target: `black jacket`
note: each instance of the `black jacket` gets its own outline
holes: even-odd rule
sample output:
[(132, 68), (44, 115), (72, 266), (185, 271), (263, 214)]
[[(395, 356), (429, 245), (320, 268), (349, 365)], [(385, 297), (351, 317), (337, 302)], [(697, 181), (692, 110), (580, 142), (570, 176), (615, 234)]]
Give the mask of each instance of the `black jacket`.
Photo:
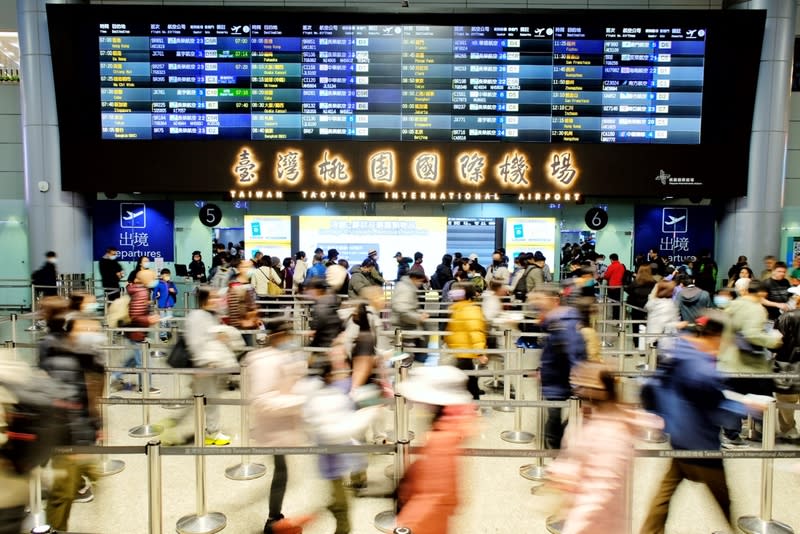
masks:
[(452, 267), (442, 263), (437, 266), (435, 271), (430, 280), (432, 290), (433, 289), (443, 289), (448, 282), (454, 279)]
[(123, 271), (123, 269), (118, 261), (103, 257), (99, 262), (99, 269), (102, 282), (104, 288), (118, 290), (120, 281), (118, 274)]

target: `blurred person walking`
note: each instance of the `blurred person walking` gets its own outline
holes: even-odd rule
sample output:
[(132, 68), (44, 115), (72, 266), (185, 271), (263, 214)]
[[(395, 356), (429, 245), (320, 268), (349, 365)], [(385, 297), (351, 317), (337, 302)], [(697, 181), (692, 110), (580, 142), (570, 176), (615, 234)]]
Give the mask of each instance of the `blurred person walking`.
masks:
[[(645, 305), (647, 316), (646, 330), (648, 334), (654, 335), (661, 334), (673, 334), (677, 332), (677, 326), (681, 319), (678, 308), (672, 298), (676, 283), (670, 281), (662, 280), (657, 283), (654, 290), (650, 295)], [(649, 347), (656, 346), (659, 338), (650, 337), (647, 346)]]
[(415, 368), (411, 371), (410, 378), (398, 387), (398, 392), (412, 402), (424, 405), (432, 412), (433, 419), (423, 447), (416, 460), (407, 470), (399, 484), (397, 492), (397, 526), (408, 528), (414, 534), (446, 534), (450, 531), (450, 519), (455, 513), (460, 501), (459, 455), (454, 453), (464, 441), (476, 431), (475, 422), (476, 413), (469, 396), (464, 390), (467, 378), (462, 371), (449, 366)]
[(306, 253), (303, 251), (298, 251), (295, 256), (294, 266), (292, 280), (293, 280), (292, 287), (294, 294), (298, 295), (300, 291), (300, 287), (304, 284), (308, 268), (306, 262)]
[[(151, 300), (151, 290), (157, 286), (158, 282), (155, 272), (148, 267), (140, 270), (134, 279), (133, 283), (128, 284), (126, 291), (130, 298), (128, 313), (131, 321), (128, 326), (132, 328), (145, 329), (149, 328), (160, 321), (160, 316), (152, 311)], [(132, 353), (124, 363), (122, 367), (142, 367), (142, 347), (147, 338), (147, 331), (127, 331), (124, 333), (132, 349)], [(129, 386), (121, 381), (121, 376), (117, 374), (113, 387), (124, 388)], [(151, 380), (150, 394), (161, 393), (158, 389), (152, 386)], [(141, 392), (142, 384), (141, 379), (137, 387)]]
[[(408, 275), (401, 279), (396, 285), (392, 294), (391, 307), (391, 317), (392, 327), (404, 330), (419, 330), (424, 328), (424, 324), (429, 316), (426, 312), (421, 311), (420, 301), (418, 297), (418, 292), (425, 280), (425, 274), (415, 271), (410, 271)], [(403, 343), (419, 348), (427, 348), (428, 341), (426, 336), (419, 334), (408, 334), (403, 332)], [(415, 361), (425, 362), (428, 354), (417, 352), (413, 354)]]
[(639, 348), (639, 338), (635, 334), (639, 331), (639, 327), (646, 318), (646, 312), (644, 308), (650, 294), (656, 284), (650, 264), (639, 265), (634, 279), (632, 283), (624, 288), (625, 291), (628, 295), (624, 303), (630, 307), (629, 319), (641, 322), (632, 324), (633, 336), (633, 344), (634, 348)]
[(612, 253), (609, 257), (611, 262), (603, 275), (603, 279), (606, 280), (608, 286), (607, 293), (607, 298), (611, 300), (612, 320), (618, 320), (620, 315), (620, 306), (622, 306), (622, 299), (621, 299), (624, 276), (626, 271), (625, 265), (620, 262), (618, 254)]
[[(795, 286), (788, 290), (794, 300), (794, 308), (790, 311), (783, 313), (775, 323), (775, 328), (782, 336), (782, 344), (776, 351), (774, 366), (778, 374), (800, 373), (800, 310), (796, 305), (800, 297), (800, 286)], [(800, 439), (800, 433), (796, 427), (795, 413), (794, 409), (778, 408), (778, 427), (777, 438), (790, 442), (795, 442)], [(779, 403), (800, 404), (800, 380), (794, 379), (784, 379), (777, 377), (775, 381), (775, 397)]]
[(32, 273), (31, 281), (36, 291), (36, 294), (42, 297), (53, 296), (58, 295), (57, 280), (58, 280), (57, 267), (57, 254), (53, 251), (48, 251), (45, 255), (45, 261), (41, 267)]
[[(571, 396), (570, 373), (575, 366), (587, 358), (585, 341), (581, 331), (584, 325), (579, 311), (574, 308), (561, 305), (558, 286), (544, 285), (535, 289), (529, 296), (529, 302), (538, 314), (540, 329), (549, 335), (543, 339), (541, 359), (541, 384), (543, 396), (547, 401), (565, 401)], [(561, 408), (548, 408), (545, 426), (545, 446), (550, 449), (560, 449), (564, 430)]]
[(663, 421), (655, 415), (627, 409), (618, 402), (614, 378), (609, 367), (597, 362), (583, 362), (573, 369), (570, 379), (576, 395), (591, 407), (591, 414), (578, 433), (568, 433), (564, 451), (546, 468), (551, 485), (566, 492), (564, 534), (619, 534), (625, 532), (631, 517), (626, 505), (626, 485), (634, 482), (627, 477), (634, 458), (636, 437), (642, 429), (658, 429), (663, 427)]
[[(271, 329), (268, 347), (250, 352), (245, 359), (248, 369), (251, 419), (251, 439), (260, 447), (296, 447), (305, 445), (309, 442), (303, 426), (303, 409), (307, 396), (296, 391), (297, 382), (307, 376), (308, 367), (306, 358), (300, 348), (294, 345), (291, 335), (292, 324), (282, 323)], [(264, 534), (300, 534), (306, 518), (286, 519), (282, 513), (284, 497), (288, 483), (288, 470), (286, 456), (275, 455), (272, 479), (270, 483), (268, 515), (263, 530)]]
[[(663, 418), (666, 432), (670, 435), (672, 445), (675, 450), (718, 450), (720, 446), (719, 427), (729, 425), (729, 420), (738, 418), (746, 412), (740, 404), (725, 400), (723, 379), (717, 370), (717, 357), (729, 321), (723, 312), (709, 310), (707, 315), (696, 320), (696, 333), (681, 335), (664, 355), (656, 376), (642, 391), (644, 407)], [(672, 458), (670, 467), (654, 497), (640, 534), (664, 534), (668, 517), (670, 501), (679, 484), (685, 479), (706, 484), (728, 522), (730, 520), (730, 500), (723, 461), (719, 459), (705, 459), (701, 460)]]

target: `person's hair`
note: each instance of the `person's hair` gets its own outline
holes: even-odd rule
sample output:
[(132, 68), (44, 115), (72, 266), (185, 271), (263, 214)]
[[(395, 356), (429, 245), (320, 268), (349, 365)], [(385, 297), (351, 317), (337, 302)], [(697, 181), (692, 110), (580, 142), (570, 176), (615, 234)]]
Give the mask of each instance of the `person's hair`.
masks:
[(453, 256), (449, 254), (444, 254), (442, 258), (442, 264), (448, 267), (452, 266), (453, 258)]
[(460, 252), (455, 252), (453, 255), (454, 260), (460, 260), (463, 256), (464, 255)]
[(412, 270), (407, 273), (408, 276), (412, 278), (424, 279), (426, 278), (425, 274), (419, 271), (416, 271)]
[(203, 308), (207, 305), (210, 298), (212, 294), (216, 289), (211, 286), (202, 285), (197, 288), (197, 298), (198, 308)]
[(367, 304), (364, 302), (360, 302), (356, 308), (353, 314), (353, 323), (358, 326), (360, 331), (370, 331), (369, 316), (368, 317)]
[(113, 252), (118, 250), (117, 248), (113, 246), (110, 246), (106, 248), (106, 253), (108, 253)]
[(594, 276), (594, 271), (589, 265), (583, 264), (582, 265), (579, 270), (579, 276)]
[(718, 310), (708, 309), (695, 322), (695, 332), (700, 337), (717, 337), (721, 336), (729, 322), (726, 314)]
[(501, 280), (493, 280), (495, 279), (491, 280), (489, 284), (489, 288), (490, 290), (495, 292), (500, 289), (505, 285), (503, 281)]
[(541, 285), (537, 285), (532, 292), (542, 294), (548, 297), (556, 298), (560, 298), (561, 290), (559, 286), (555, 284), (545, 284)]
[(312, 262), (313, 261), (314, 263), (318, 263), (322, 262), (323, 258), (323, 254), (322, 252), (318, 252), (314, 254)]
[(423, 259), (423, 255), (420, 251), (414, 253), (414, 261), (417, 261)]
[(737, 260), (737, 263), (745, 263), (748, 261), (746, 256), (742, 255), (740, 255)]
[(451, 289), (456, 290), (463, 290), (465, 294), (464, 300), (469, 301), (474, 300), (477, 294), (476, 290), (475, 285), (470, 282), (460, 282), (452, 285)]
[(759, 280), (755, 279), (751, 279), (747, 288), (748, 294), (756, 294), (760, 292), (767, 292), (766, 288), (763, 283)]
[(747, 278), (753, 279), (754, 275), (753, 270), (746, 266), (742, 266), (736, 274), (737, 278), (741, 278), (740, 274), (742, 270), (743, 271), (747, 271), (748, 275)]
[(298, 260), (303, 259), (306, 257), (306, 254), (303, 250), (299, 251), (295, 254), (295, 258)]
[(289, 268), (291, 264), (293, 258), (287, 257), (283, 259), (283, 265), (285, 268)]
[(45, 322), (50, 333), (63, 333), (66, 322), (66, 316), (70, 310), (70, 301), (61, 297), (53, 296), (49, 296), (41, 299), (39, 310), (42, 318)]
[(372, 258), (368, 257), (361, 263), (361, 268), (364, 269), (368, 268), (375, 267), (376, 263), (375, 262)]
[(784, 269), (788, 269), (788, 267), (786, 263), (782, 261), (776, 261), (773, 267), (773, 271), (775, 269), (783, 268)]
[(341, 266), (345, 268), (345, 269), (349, 269), (350, 266), (348, 261), (347, 260), (342, 258), (343, 259), (338, 259), (337, 263)]
[(611, 253), (609, 256), (609, 258), (613, 261), (618, 261), (619, 259), (619, 257), (617, 253)]
[(270, 341), (274, 341), (274, 337), (281, 337), (290, 334), (293, 329), (292, 323), (282, 318), (272, 323), (268, 322), (267, 327), (270, 333)]
[(772, 255), (767, 255), (762, 259), (765, 261), (771, 260), (775, 260), (777, 259), (776, 256)]
[(671, 298), (675, 286), (675, 282), (663, 280), (656, 283), (656, 298)]
[(57, 256), (56, 252), (51, 250), (51, 251), (46, 252), (45, 257), (50, 258), (56, 257)]
[(141, 265), (145, 259), (149, 261), (149, 258), (145, 255), (143, 256), (139, 256), (137, 260), (136, 267), (137, 271), (140, 267), (141, 269)]
[(652, 267), (648, 264), (644, 264), (639, 266), (636, 273), (635, 280), (636, 283), (643, 284), (648, 283), (656, 281), (655, 280), (652, 273)]
[(229, 263), (232, 268), (238, 268), (240, 264), (241, 264), (243, 260), (239, 257), (235, 256), (231, 258)]
[(171, 274), (171, 273), (170, 269), (166, 268), (164, 268), (160, 271), (160, 275)]

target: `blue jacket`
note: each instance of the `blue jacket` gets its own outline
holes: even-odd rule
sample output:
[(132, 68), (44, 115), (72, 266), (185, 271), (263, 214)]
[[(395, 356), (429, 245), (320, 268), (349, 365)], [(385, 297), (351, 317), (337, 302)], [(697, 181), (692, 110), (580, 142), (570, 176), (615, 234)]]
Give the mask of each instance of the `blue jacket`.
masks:
[(585, 342), (580, 330), (583, 325), (579, 312), (575, 309), (570, 307), (559, 307), (548, 314), (542, 323), (543, 331), (549, 334), (544, 341), (541, 358), (541, 380), (543, 396), (549, 400), (565, 400), (571, 396), (570, 376), (571, 368), (587, 358)]
[(326, 273), (326, 269), (324, 263), (315, 263), (309, 268), (307, 272), (305, 281), (307, 282), (314, 278), (325, 278)]
[[(177, 289), (173, 281), (166, 282), (160, 279), (154, 291), (154, 297), (157, 301), (158, 308), (162, 309), (165, 308), (170, 308), (175, 307), (177, 295)], [(170, 288), (175, 289), (175, 293), (169, 293)]]
[(720, 448), (719, 432), (721, 426), (732, 427), (745, 411), (740, 404), (726, 400), (721, 392), (724, 388), (722, 377), (718, 374), (716, 359), (707, 353), (700, 351), (686, 338), (681, 337), (665, 352), (663, 364), (659, 362), (659, 372), (643, 389), (642, 396), (646, 406), (664, 419), (666, 432), (670, 435), (674, 449), (693, 450), (716, 450)]

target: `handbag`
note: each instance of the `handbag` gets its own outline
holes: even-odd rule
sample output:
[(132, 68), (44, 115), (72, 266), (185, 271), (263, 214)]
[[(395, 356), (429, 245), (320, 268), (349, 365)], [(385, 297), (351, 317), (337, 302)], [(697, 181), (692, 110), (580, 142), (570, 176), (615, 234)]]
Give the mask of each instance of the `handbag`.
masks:
[(756, 358), (765, 359), (763, 360), (769, 359), (765, 348), (751, 343), (745, 337), (741, 332), (736, 332), (734, 339), (735, 344), (740, 354)]
[(285, 292), (280, 286), (270, 279), (267, 279), (267, 293), (271, 296), (276, 296), (281, 295)]
[(183, 334), (179, 333), (174, 346), (173, 346), (167, 359), (167, 363), (174, 368), (192, 368), (193, 366), (191, 355), (187, 345)]

